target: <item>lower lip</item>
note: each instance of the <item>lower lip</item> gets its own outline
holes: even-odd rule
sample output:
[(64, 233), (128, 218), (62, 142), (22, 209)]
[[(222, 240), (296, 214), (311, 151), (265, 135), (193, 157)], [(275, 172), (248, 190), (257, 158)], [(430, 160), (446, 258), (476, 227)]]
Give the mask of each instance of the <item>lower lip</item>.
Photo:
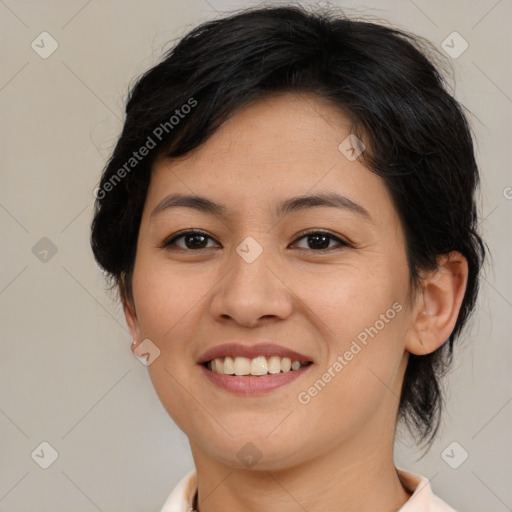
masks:
[(199, 365), (201, 370), (212, 383), (221, 388), (239, 395), (253, 395), (264, 394), (287, 384), (295, 380), (308, 371), (312, 363), (297, 370), (275, 374), (269, 374), (262, 376), (244, 376), (226, 375), (217, 373), (208, 369), (204, 365)]

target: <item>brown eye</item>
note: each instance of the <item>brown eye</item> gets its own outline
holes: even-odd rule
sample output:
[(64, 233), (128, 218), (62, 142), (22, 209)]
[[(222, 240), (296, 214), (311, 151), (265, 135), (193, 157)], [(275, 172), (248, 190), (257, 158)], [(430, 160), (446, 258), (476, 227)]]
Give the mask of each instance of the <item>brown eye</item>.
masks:
[(332, 249), (334, 247), (329, 246), (332, 241), (336, 242), (338, 246), (349, 246), (349, 244), (338, 237), (326, 231), (311, 231), (306, 233), (302, 233), (298, 240), (306, 239), (307, 247), (298, 247), (301, 248), (309, 249), (317, 251)]
[[(215, 247), (215, 245), (208, 245), (208, 240), (213, 241), (214, 239), (202, 231), (189, 230), (181, 233), (173, 237), (161, 245), (162, 248), (173, 248), (173, 246), (179, 249), (193, 251)], [(303, 232), (297, 240), (307, 239), (307, 246), (298, 248), (312, 250), (316, 252), (329, 250), (338, 247), (346, 247), (351, 245), (328, 231), (318, 231)], [(332, 242), (334, 242), (335, 246), (331, 246)]]

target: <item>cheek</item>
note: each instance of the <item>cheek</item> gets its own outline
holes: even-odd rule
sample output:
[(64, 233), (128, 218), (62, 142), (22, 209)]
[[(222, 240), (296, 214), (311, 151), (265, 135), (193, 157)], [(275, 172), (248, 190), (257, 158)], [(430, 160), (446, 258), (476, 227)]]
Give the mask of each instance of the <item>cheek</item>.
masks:
[(375, 265), (359, 268), (343, 268), (308, 283), (303, 281), (303, 291), (296, 290), (306, 301), (308, 305), (330, 329), (327, 336), (332, 339), (338, 340), (342, 344), (355, 337), (360, 333), (375, 326), (379, 332), (390, 331), (389, 327), (392, 323), (397, 328), (396, 319), (402, 316), (398, 310), (405, 311), (404, 303), (408, 289), (402, 275), (394, 275), (390, 268)]
[(137, 314), (142, 334), (147, 337), (164, 344), (165, 340), (171, 338), (176, 340), (181, 337), (178, 333), (182, 334), (189, 315), (200, 306), (200, 301), (207, 289), (207, 282), (197, 273), (188, 275), (183, 273), (178, 266), (172, 267), (161, 261), (156, 261), (142, 255), (136, 262), (133, 278), (133, 290), (136, 301)]
[(407, 323), (407, 312), (403, 294), (394, 289), (394, 284), (381, 282), (374, 286), (362, 286), (363, 281), (354, 278), (353, 282), (348, 279), (340, 280), (340, 284), (331, 284), (327, 294), (316, 296), (316, 303), (310, 306), (320, 312), (322, 323), (329, 327), (326, 342), (328, 355), (322, 362), (317, 374), (305, 383), (299, 401), (304, 408), (303, 413), (308, 421), (321, 426), (324, 436), (355, 436), (360, 429), (371, 423), (371, 419), (383, 408), (393, 409), (400, 395), (398, 373), (404, 352), (404, 341)]
[(200, 417), (203, 425), (210, 419), (200, 415), (205, 413), (200, 407), (196, 408), (198, 401), (190, 400), (191, 392), (183, 391), (189, 388), (190, 372), (194, 370), (195, 365), (189, 352), (191, 342), (196, 334), (195, 327), (198, 323), (198, 318), (208, 286), (207, 280), (198, 273), (185, 275), (177, 266), (172, 267), (141, 253), (136, 262), (133, 277), (133, 291), (136, 302), (137, 315), (142, 338), (149, 338), (160, 350), (159, 356), (147, 368), (156, 393), (168, 413), (180, 428), (187, 432), (191, 430), (193, 422), (190, 417)]
[[(410, 321), (407, 305), (408, 284), (406, 267), (402, 266), (399, 275), (389, 266), (376, 265), (364, 269), (358, 268), (346, 269), (330, 279), (324, 279), (309, 293), (308, 306), (320, 320), (316, 320), (317, 328), (323, 332), (328, 355), (323, 363), (325, 372), (331, 367), (331, 373), (336, 373), (335, 384), (327, 386), (337, 389), (328, 399), (345, 401), (350, 404), (353, 400), (372, 403), (386, 391), (386, 387), (379, 384), (379, 380), (391, 386), (403, 357), (407, 327)], [(332, 366), (337, 361), (337, 367)]]

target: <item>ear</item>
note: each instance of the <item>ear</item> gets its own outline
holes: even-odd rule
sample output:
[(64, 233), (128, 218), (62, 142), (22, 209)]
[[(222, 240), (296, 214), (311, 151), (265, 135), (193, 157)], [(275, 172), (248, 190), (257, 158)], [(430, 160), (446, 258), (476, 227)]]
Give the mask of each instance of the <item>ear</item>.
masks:
[(126, 282), (126, 274), (123, 274), (119, 281), (119, 295), (121, 300), (126, 322), (133, 340), (132, 347), (131, 346), (132, 352), (135, 350), (137, 342), (141, 341), (139, 325), (133, 297)]
[(466, 258), (460, 252), (454, 251), (438, 258), (438, 267), (421, 278), (421, 289), (417, 294), (414, 306), (413, 323), (405, 347), (408, 352), (417, 355), (423, 355), (433, 352), (447, 340), (453, 331), (464, 296), (466, 288), (468, 275), (468, 266)]

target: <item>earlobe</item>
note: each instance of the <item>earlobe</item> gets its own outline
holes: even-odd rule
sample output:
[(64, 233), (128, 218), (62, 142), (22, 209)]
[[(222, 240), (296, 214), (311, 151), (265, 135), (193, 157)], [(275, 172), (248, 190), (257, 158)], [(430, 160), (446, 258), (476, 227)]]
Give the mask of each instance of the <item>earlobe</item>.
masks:
[(454, 329), (466, 289), (468, 274), (468, 266), (466, 258), (460, 252), (454, 251), (439, 258), (437, 269), (427, 273), (422, 279), (421, 288), (417, 295), (412, 328), (405, 347), (410, 353), (417, 355), (423, 355), (433, 352), (443, 344), (449, 337)]

